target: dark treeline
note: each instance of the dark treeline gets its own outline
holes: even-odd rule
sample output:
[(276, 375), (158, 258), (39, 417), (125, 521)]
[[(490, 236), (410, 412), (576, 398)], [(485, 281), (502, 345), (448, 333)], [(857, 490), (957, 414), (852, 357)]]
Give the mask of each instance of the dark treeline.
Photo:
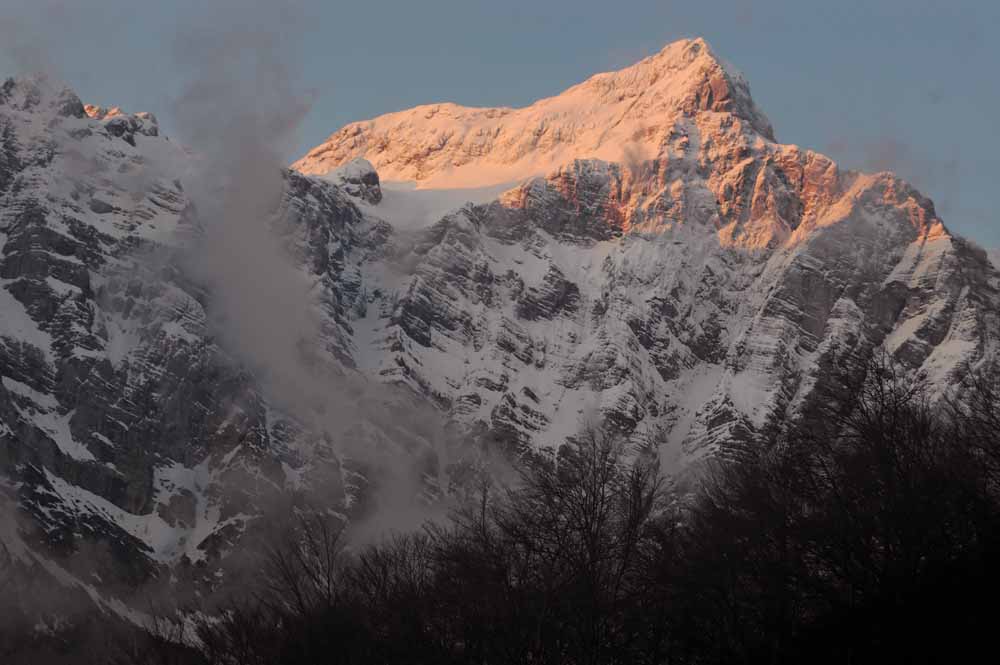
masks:
[(591, 430), (551, 457), (524, 463), (519, 481), (506, 489), (487, 484), (448, 521), (359, 550), (344, 546), (339, 529), (320, 517), (303, 517), (294, 535), (269, 551), (257, 589), (217, 619), (199, 626), (199, 649), (179, 649), (170, 638), (131, 640), (117, 651), (117, 662), (227, 664), (380, 663), (940, 663), (963, 662), (990, 651), (1000, 589), (1000, 402), (997, 383), (973, 377), (964, 383), (962, 398), (931, 403), (921, 383), (905, 379), (887, 362), (873, 362), (862, 378), (844, 374), (836, 392), (817, 401), (793, 427), (772, 426), (760, 439), (708, 464), (685, 490), (663, 485), (653, 448), (633, 449), (611, 431)]

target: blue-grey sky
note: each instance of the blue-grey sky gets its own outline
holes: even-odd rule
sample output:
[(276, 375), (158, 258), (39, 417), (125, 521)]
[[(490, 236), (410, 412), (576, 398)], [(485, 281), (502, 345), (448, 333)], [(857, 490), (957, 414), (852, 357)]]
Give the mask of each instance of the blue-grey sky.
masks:
[[(286, 64), (297, 88), (312, 95), (312, 105), (287, 156), (294, 158), (346, 123), (423, 103), (445, 101), (484, 106), (519, 106), (558, 92), (592, 74), (628, 65), (677, 38), (701, 36), (747, 75), (757, 104), (769, 115), (779, 140), (825, 152), (846, 167), (896, 170), (933, 198), (948, 226), (989, 246), (1000, 246), (1000, 217), (993, 205), (1000, 168), (1000, 74), (1000, 3), (991, 1), (855, 0), (696, 0), (379, 0), (299, 0), (283, 31)], [(0, 0), (0, 75), (43, 64), (73, 86), (85, 101), (156, 112), (168, 133), (172, 127), (171, 105), (183, 83), (175, 52), (178, 34), (193, 27), (255, 29), (274, 20), (279, 2), (227, 1), (210, 19), (194, 0), (76, 0)]]

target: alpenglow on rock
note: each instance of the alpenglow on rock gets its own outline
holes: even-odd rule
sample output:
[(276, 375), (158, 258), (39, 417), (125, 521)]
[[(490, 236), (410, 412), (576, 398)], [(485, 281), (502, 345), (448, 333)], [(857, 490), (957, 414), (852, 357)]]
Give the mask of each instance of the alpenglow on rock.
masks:
[[(513, 449), (559, 445), (587, 420), (602, 420), (635, 437), (658, 436), (669, 471), (748, 440), (771, 421), (793, 418), (828, 377), (828, 365), (845, 356), (858, 363), (883, 346), (912, 372), (924, 371), (937, 391), (949, 390), (968, 369), (994, 365), (1000, 324), (1000, 276), (983, 251), (949, 232), (930, 200), (891, 174), (847, 172), (819, 153), (779, 143), (744, 79), (701, 40), (686, 40), (619, 72), (603, 74), (523, 109), (469, 109), (449, 104), (425, 106), (346, 126), (284, 173), (285, 189), (274, 226), (313, 288), (323, 338), (316, 352), (331, 374), (362, 385), (390, 385), (395, 394), (440, 414), (470, 447), (483, 438)], [(209, 590), (231, 580), (225, 564), (279, 498), (308, 490), (344, 514), (364, 505), (367, 467), (344, 444), (369, 445), (414, 463), (431, 494), (445, 488), (450, 461), (427, 435), (395, 423), (361, 424), (344, 435), (308, 430), (214, 336), (207, 312), (212, 297), (175, 256), (199, 237), (199, 223), (182, 184), (197, 158), (160, 134), (154, 116), (83, 105), (74, 93), (25, 78), (0, 88), (0, 503), (19, 505), (21, 529), (0, 528), (4, 550), (118, 611), (98, 589), (171, 576)], [(65, 562), (92, 545), (85, 564)]]

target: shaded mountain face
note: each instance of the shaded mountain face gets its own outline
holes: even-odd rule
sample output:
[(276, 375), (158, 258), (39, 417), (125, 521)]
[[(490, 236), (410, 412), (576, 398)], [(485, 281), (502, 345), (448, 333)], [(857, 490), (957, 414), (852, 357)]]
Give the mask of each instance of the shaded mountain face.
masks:
[[(451, 462), (428, 436), (395, 417), (404, 401), (437, 413), (470, 443), (484, 438), (514, 449), (559, 445), (587, 420), (601, 420), (634, 437), (656, 436), (670, 472), (749, 440), (769, 423), (795, 418), (842, 357), (859, 364), (881, 347), (944, 392), (967, 371), (995, 364), (1000, 317), (1000, 277), (985, 253), (948, 231), (929, 200), (893, 175), (846, 172), (821, 154), (778, 143), (740, 75), (717, 59), (703, 40), (677, 42), (629, 69), (602, 75), (524, 109), (466, 109), (449, 104), (422, 107), (347, 126), (287, 171), (275, 229), (313, 287), (322, 338), (314, 351), (328, 371), (352, 383), (393, 386), (389, 417), (332, 432), (302, 422), (221, 343), (210, 322), (212, 294), (177, 260), (211, 220), (200, 220), (183, 188), (197, 158), (159, 134), (154, 116), (83, 106), (76, 96), (36, 80), (10, 80), (0, 90), (0, 492), (19, 506), (21, 527), (0, 532), (8, 554), (86, 592), (172, 576), (211, 590), (237, 574), (224, 566), (251, 536), (271, 507), (304, 490), (339, 512), (363, 507), (372, 465), (349, 446), (389, 452), (440, 492)], [(452, 209), (430, 222), (427, 211)]]
[[(126, 588), (157, 579), (190, 582), (204, 591), (227, 581), (217, 566), (270, 507), (305, 488), (334, 509), (344, 509), (346, 488), (364, 485), (343, 476), (358, 473), (323, 432), (310, 432), (262, 393), (260, 383), (219, 342), (209, 320), (211, 296), (185, 269), (185, 247), (198, 242), (202, 224), (183, 189), (196, 159), (159, 133), (154, 116), (84, 106), (72, 91), (55, 89), (44, 79), (7, 80), (0, 88), (0, 487), (0, 510), (17, 505), (17, 521), (0, 522), (0, 565), (9, 559), (48, 572), (55, 580), (91, 594), (108, 609), (122, 609), (99, 596), (94, 588)], [(391, 231), (384, 222), (361, 215), (348, 182), (342, 188), (287, 171), (280, 210), (270, 211), (289, 251), (313, 286), (325, 350), (334, 366), (347, 357), (350, 329), (360, 291), (349, 272), (350, 261), (377, 251)]]

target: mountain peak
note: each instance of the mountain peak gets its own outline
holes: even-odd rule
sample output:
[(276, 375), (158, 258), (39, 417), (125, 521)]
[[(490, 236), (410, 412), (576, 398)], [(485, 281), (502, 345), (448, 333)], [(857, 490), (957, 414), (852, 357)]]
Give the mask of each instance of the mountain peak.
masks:
[(619, 90), (647, 86), (658, 91), (668, 91), (677, 96), (683, 110), (692, 115), (698, 111), (730, 112), (749, 122), (758, 133), (770, 140), (774, 141), (773, 130), (769, 121), (755, 105), (751, 97), (748, 83), (741, 73), (715, 53), (706, 41), (701, 37), (671, 42), (657, 53), (621, 70), (594, 75), (581, 85), (594, 88), (607, 87)]
[(23, 112), (32, 112), (43, 109), (61, 116), (80, 118), (85, 117), (84, 106), (75, 92), (65, 85), (59, 85), (43, 74), (7, 78), (0, 86), (0, 106), (5, 106)]
[(345, 126), (292, 166), (306, 174), (324, 175), (360, 156), (370, 161), (385, 181), (415, 181), (423, 188), (483, 187), (539, 175), (579, 159), (598, 159), (615, 162), (655, 159), (665, 151), (672, 136), (702, 113), (724, 114), (730, 120), (739, 122), (743, 131), (767, 141), (775, 140), (769, 121), (754, 105), (745, 78), (718, 58), (703, 39), (685, 39), (667, 45), (662, 51), (621, 70), (597, 74), (555, 96), (540, 100), (524, 108), (472, 108), (450, 103), (425, 105)]

